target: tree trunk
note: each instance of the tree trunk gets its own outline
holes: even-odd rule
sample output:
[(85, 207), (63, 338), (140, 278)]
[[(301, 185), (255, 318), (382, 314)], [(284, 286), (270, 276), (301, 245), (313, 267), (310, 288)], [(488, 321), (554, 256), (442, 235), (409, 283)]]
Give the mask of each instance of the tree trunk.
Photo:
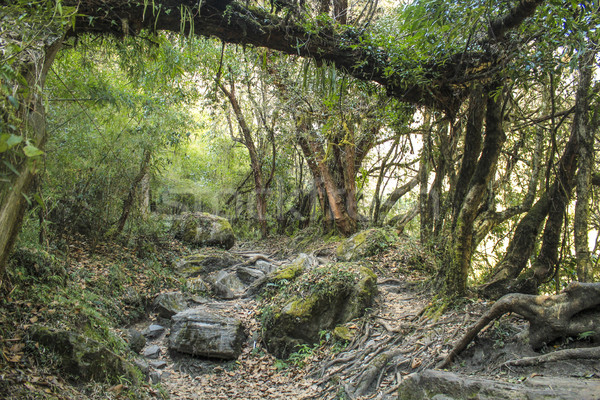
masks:
[(452, 205), (453, 220), (452, 224), (453, 228), (456, 226), (457, 220), (465, 197), (469, 188), (469, 184), (474, 173), (481, 150), (483, 121), (485, 114), (484, 93), (481, 87), (474, 89), (470, 97), (469, 108), (468, 112), (462, 161), (460, 170), (454, 192), (454, 197)]
[(138, 192), (138, 188), (144, 177), (148, 175), (152, 153), (149, 149), (144, 150), (143, 158), (141, 164), (139, 173), (135, 177), (131, 185), (128, 195), (127, 199), (123, 202), (123, 209), (117, 225), (117, 228), (115, 232), (115, 237), (121, 234), (124, 228), (126, 222), (129, 216), (135, 200), (136, 193)]
[(502, 128), (502, 120), (501, 116), (502, 110), (501, 95), (495, 100), (492, 94), (488, 94), (487, 107), (485, 114), (486, 124), (485, 138), (481, 155), (473, 172), (463, 203), (460, 208), (454, 229), (452, 230), (453, 238), (449, 255), (450, 259), (443, 270), (444, 288), (444, 294), (449, 297), (462, 296), (466, 295), (467, 283), (473, 249), (474, 222), (483, 199), (489, 182), (495, 172), (498, 159), (506, 137)]
[(297, 139), (307, 161), (317, 188), (324, 218), (327, 223), (330, 214), (335, 227), (342, 235), (347, 236), (353, 234), (358, 228), (355, 178), (356, 154), (352, 146), (344, 146), (343, 152), (338, 150), (333, 151), (332, 159), (328, 160), (322, 147), (312, 136), (310, 123), (302, 116), (297, 123)]
[(417, 176), (405, 184), (400, 187), (396, 188), (388, 197), (385, 203), (380, 207), (379, 212), (379, 221), (382, 222), (384, 221), (392, 207), (396, 204), (399, 199), (419, 184), (419, 180)]
[(262, 238), (266, 238), (268, 234), (266, 215), (267, 209), (266, 204), (266, 191), (263, 184), (262, 167), (254, 141), (249, 127), (247, 124), (238, 101), (235, 95), (235, 89), (233, 81), (229, 89), (219, 82), (219, 88), (227, 97), (231, 105), (241, 130), (243, 139), (242, 142), (248, 150), (250, 159), (252, 172), (255, 185), (255, 190), (257, 217)]
[[(31, 144), (43, 151), (47, 138), (46, 123), (42, 92), (47, 74), (54, 59), (62, 45), (62, 37), (54, 37), (47, 47), (44, 42), (34, 43), (25, 54), (31, 56), (20, 65), (19, 71), (27, 83), (27, 88), (22, 88), (28, 97), (19, 99), (19, 107), (18, 112), (23, 124), (19, 128), (22, 136), (28, 138)], [(20, 174), (10, 174), (11, 181), (2, 183), (0, 187), (0, 280), (3, 275), (7, 260), (21, 227), (27, 203), (24, 196), (30, 189), (36, 173), (36, 162), (22, 156), (19, 156), (13, 166)], [(48, 34), (47, 39), (51, 39), (52, 35)]]
[(421, 151), (418, 175), (419, 179), (419, 202), (420, 224), (420, 240), (422, 245), (428, 244), (431, 236), (432, 224), (431, 211), (429, 207), (428, 197), (429, 185), (429, 177), (430, 167), (429, 163), (431, 147), (431, 128), (430, 126), (431, 114), (427, 111), (424, 116), (423, 146)]
[[(592, 277), (592, 265), (589, 248), (588, 237), (588, 229), (591, 175), (594, 163), (594, 133), (588, 122), (587, 110), (589, 109), (589, 92), (595, 58), (595, 52), (589, 50), (580, 61), (579, 74), (579, 81), (577, 97), (582, 100), (576, 104), (575, 119), (573, 129), (578, 136), (579, 148), (578, 169), (576, 181), (577, 197), (574, 220), (574, 235), (577, 269), (577, 277), (580, 282), (590, 282)], [(578, 112), (579, 107), (582, 111)]]
[[(552, 273), (556, 263), (559, 237), (565, 209), (573, 187), (579, 151), (579, 123), (587, 112), (587, 108), (583, 107), (587, 90), (579, 90), (576, 95), (576, 103), (570, 138), (559, 161), (555, 180), (548, 190), (539, 199), (517, 226), (515, 232), (504, 257), (496, 266), (490, 275), (486, 284), (481, 288), (484, 296), (492, 298), (498, 298), (506, 293), (515, 292), (535, 293), (539, 284)], [(544, 232), (542, 248), (533, 268), (520, 276), (533, 252), (541, 226), (548, 215), (548, 219)]]

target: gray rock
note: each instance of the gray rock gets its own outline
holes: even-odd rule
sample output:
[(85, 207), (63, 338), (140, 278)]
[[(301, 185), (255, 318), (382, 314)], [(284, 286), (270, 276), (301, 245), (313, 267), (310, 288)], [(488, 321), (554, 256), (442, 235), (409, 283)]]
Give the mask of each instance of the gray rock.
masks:
[(156, 324), (152, 324), (141, 333), (148, 339), (153, 339), (157, 338), (163, 333), (164, 333), (165, 329), (163, 326)]
[(157, 384), (161, 382), (161, 373), (157, 371), (151, 371), (149, 374), (149, 379), (152, 384)]
[(261, 271), (266, 275), (273, 273), (277, 268), (277, 266), (263, 260), (258, 260), (255, 264), (255, 268)]
[(148, 362), (144, 359), (140, 358), (135, 358), (133, 362), (134, 365), (146, 376), (148, 375), (149, 371), (149, 366)]
[(400, 400), (453, 399), (508, 400), (534, 399), (557, 400), (598, 400), (600, 391), (600, 379), (589, 380), (562, 377), (536, 376), (519, 383), (513, 383), (471, 376), (467, 376), (450, 372), (434, 370), (426, 370), (406, 376), (398, 390)]
[(202, 246), (212, 246), (230, 249), (235, 244), (235, 238), (233, 230), (228, 220), (224, 218), (205, 213), (184, 213), (177, 217), (174, 221), (172, 228), (176, 238), (193, 245)]
[(201, 252), (189, 255), (181, 259), (175, 263), (175, 270), (186, 277), (192, 277), (203, 276), (213, 272), (228, 268), (243, 262), (243, 258), (221, 249), (205, 249)]
[(168, 362), (161, 360), (157, 361), (152, 361), (148, 364), (153, 368), (158, 369), (162, 369), (166, 367)]
[(192, 293), (206, 293), (210, 292), (210, 288), (209, 286), (202, 278), (198, 277), (193, 277), (195, 278), (191, 278), (187, 279), (185, 285), (187, 289), (188, 290)]
[(205, 308), (198, 308), (184, 311), (172, 317), (173, 323), (169, 340), (169, 348), (179, 352), (199, 356), (226, 359), (235, 359), (241, 354), (241, 345), (244, 337), (242, 325), (240, 320), (219, 315)]
[(134, 329), (129, 329), (127, 339), (128, 344), (131, 350), (137, 354), (145, 347), (146, 343), (146, 338), (138, 331)]
[(187, 308), (187, 304), (186, 300), (182, 294), (178, 292), (171, 292), (167, 293), (163, 293), (157, 296), (154, 302), (154, 310), (158, 313), (160, 317), (165, 318), (170, 318), (174, 315), (186, 309)]
[(148, 347), (143, 351), (143, 353), (144, 357), (148, 358), (155, 359), (159, 356), (161, 351), (159, 346), (157, 345), (152, 345)]
[(223, 299), (232, 299), (240, 296), (245, 291), (247, 286), (240, 280), (235, 271), (219, 271), (209, 275), (206, 279), (212, 284), (214, 295)]
[(258, 279), (265, 277), (265, 273), (259, 270), (254, 268), (244, 267), (238, 267), (236, 270), (236, 274), (239, 280), (246, 286), (248, 286)]

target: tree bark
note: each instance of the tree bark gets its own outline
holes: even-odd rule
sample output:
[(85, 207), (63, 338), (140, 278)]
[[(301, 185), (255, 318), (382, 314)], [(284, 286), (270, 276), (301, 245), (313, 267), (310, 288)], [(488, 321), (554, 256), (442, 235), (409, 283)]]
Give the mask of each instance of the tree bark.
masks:
[(268, 237), (268, 230), (266, 218), (267, 207), (266, 206), (266, 191), (263, 184), (262, 167), (250, 128), (247, 123), (235, 94), (235, 89), (233, 81), (229, 90), (221, 83), (218, 84), (219, 88), (227, 97), (231, 105), (241, 130), (243, 139), (242, 141), (249, 153), (251, 167), (255, 185), (255, 191), (257, 214), (257, 219), (262, 238)]
[(591, 173), (594, 165), (594, 133), (588, 121), (589, 97), (589, 92), (596, 53), (588, 50), (580, 60), (579, 73), (579, 79), (577, 97), (580, 101), (576, 102), (575, 119), (572, 126), (577, 135), (579, 143), (578, 166), (576, 181), (577, 198), (575, 207), (574, 224), (574, 235), (577, 269), (577, 277), (580, 282), (589, 282), (592, 278), (592, 264), (590, 256), (588, 233)]
[[(486, 283), (481, 289), (484, 296), (492, 298), (498, 298), (506, 293), (515, 292), (535, 293), (540, 283), (552, 273), (556, 263), (557, 257), (558, 242), (565, 209), (573, 187), (578, 158), (579, 148), (578, 121), (581, 113), (587, 113), (587, 109), (576, 106), (569, 140), (559, 161), (555, 180), (548, 190), (542, 194), (538, 200), (524, 218), (518, 224), (503, 259), (495, 266)], [(547, 216), (548, 218), (544, 231), (542, 248), (533, 268), (520, 276), (532, 254), (542, 225)], [(583, 102), (582, 93), (578, 90), (575, 101), (577, 105)]]
[[(19, 105), (18, 114), (23, 122), (19, 129), (23, 137), (27, 137), (31, 143), (42, 151), (48, 138), (42, 92), (47, 74), (53, 61), (62, 45), (62, 37), (47, 33), (44, 37), (47, 41), (41, 41), (30, 48), (25, 54), (29, 56), (20, 63), (13, 66), (25, 79), (27, 86), (22, 91), (28, 94), (26, 98), (19, 98)], [(18, 156), (18, 162), (12, 165), (20, 174), (10, 174), (11, 182), (3, 182), (0, 187), (0, 280), (4, 273), (5, 266), (17, 236), (20, 230), (25, 212), (28, 204), (24, 196), (30, 189), (35, 178), (37, 161), (33, 161), (23, 156)]]
[(502, 120), (501, 115), (502, 111), (501, 94), (496, 99), (489, 93), (485, 112), (486, 128), (485, 137), (482, 151), (470, 181), (468, 191), (461, 206), (453, 233), (453, 239), (449, 255), (450, 259), (443, 270), (444, 288), (444, 294), (449, 297), (465, 296), (467, 287), (467, 282), (473, 249), (474, 222), (489, 182), (495, 172), (498, 158), (506, 137), (502, 127)]
[(479, 87), (473, 91), (470, 97), (466, 128), (461, 166), (454, 192), (454, 197), (452, 205), (453, 218), (452, 227), (456, 226), (457, 221), (462, 204), (469, 188), (469, 184), (474, 173), (481, 150), (483, 124), (485, 113), (485, 98), (483, 88)]

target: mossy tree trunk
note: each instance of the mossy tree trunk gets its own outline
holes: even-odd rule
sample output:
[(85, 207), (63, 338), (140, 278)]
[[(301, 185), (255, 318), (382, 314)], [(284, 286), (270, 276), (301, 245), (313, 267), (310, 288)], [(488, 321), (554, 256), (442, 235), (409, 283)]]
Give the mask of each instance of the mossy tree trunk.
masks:
[[(554, 273), (557, 267), (559, 241), (563, 226), (564, 215), (574, 186), (580, 146), (581, 129), (587, 129), (586, 124), (589, 107), (588, 93), (591, 81), (585, 76), (589, 70), (580, 71), (580, 78), (576, 95), (574, 113), (570, 136), (562, 155), (558, 163), (556, 177), (553, 183), (547, 191), (543, 193), (531, 209), (519, 223), (510, 242), (504, 258), (496, 265), (487, 282), (482, 288), (482, 292), (486, 297), (497, 298), (509, 292), (536, 293), (540, 284)], [(542, 238), (542, 246), (538, 256), (530, 269), (525, 269), (534, 249), (541, 227), (546, 219), (546, 223)], [(586, 248), (587, 246), (587, 231), (586, 233)]]
[[(479, 159), (474, 167), (463, 199), (459, 207), (452, 231), (452, 237), (449, 248), (448, 261), (442, 270), (443, 278), (444, 294), (449, 297), (462, 296), (466, 294), (468, 276), (470, 268), (473, 249), (474, 226), (475, 218), (484, 198), (490, 180), (496, 171), (496, 167), (501, 150), (506, 138), (502, 125), (502, 97), (501, 92), (503, 87), (497, 86), (491, 86), (494, 90), (488, 92), (485, 114), (485, 136), (481, 153)], [(477, 128), (477, 123), (472, 125)], [(475, 103), (479, 99), (474, 99)]]
[[(578, 96), (583, 100), (575, 107), (582, 108), (582, 112), (576, 112), (576, 116), (579, 120), (574, 122), (574, 128), (578, 137), (579, 147), (578, 170), (576, 180), (577, 199), (575, 208), (574, 223), (574, 237), (577, 267), (577, 277), (580, 282), (590, 282), (592, 277), (592, 266), (588, 241), (588, 227), (591, 180), (591, 175), (594, 164), (594, 145), (595, 123), (590, 123), (586, 110), (590, 107), (589, 92), (596, 52), (588, 50), (580, 60), (580, 70)], [(597, 124), (598, 116), (596, 110), (594, 117)]]
[[(17, 128), (22, 137), (27, 138), (31, 144), (42, 151), (48, 138), (42, 92), (47, 74), (62, 44), (62, 37), (53, 33), (40, 32), (41, 39), (31, 45), (29, 51), (21, 53), (26, 57), (12, 65), (15, 71), (21, 75), (26, 83), (26, 87), (20, 87), (20, 83), (14, 82), (14, 93), (26, 93), (25, 97), (18, 98), (19, 107), (16, 113), (22, 124)], [(10, 181), (0, 183), (0, 280), (4, 274), (4, 268), (21, 227), (24, 215), (28, 204), (25, 196), (31, 188), (36, 174), (37, 160), (25, 157), (21, 154), (17, 154), (11, 159), (13, 168), (18, 174), (10, 173)]]

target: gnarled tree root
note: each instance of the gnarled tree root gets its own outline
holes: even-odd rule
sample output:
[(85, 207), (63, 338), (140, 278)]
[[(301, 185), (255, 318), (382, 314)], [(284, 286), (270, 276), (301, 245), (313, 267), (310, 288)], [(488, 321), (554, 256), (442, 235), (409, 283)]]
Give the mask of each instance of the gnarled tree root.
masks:
[(600, 347), (593, 347), (591, 348), (581, 348), (560, 350), (554, 352), (533, 357), (527, 357), (515, 360), (511, 360), (504, 363), (503, 366), (533, 366), (549, 362), (554, 362), (563, 360), (586, 359), (600, 359)]
[(503, 296), (478, 320), (454, 346), (446, 358), (438, 364), (436, 368), (445, 368), (451, 364), (457, 355), (461, 353), (483, 328), (492, 321), (507, 313), (513, 312), (522, 316), (530, 323), (529, 330), (530, 345), (535, 349), (539, 349), (545, 344), (562, 337), (574, 336), (586, 332), (590, 332), (590, 338), (594, 340), (600, 339), (600, 283), (583, 283), (573, 282), (560, 294), (552, 296), (538, 296), (514, 293)]

